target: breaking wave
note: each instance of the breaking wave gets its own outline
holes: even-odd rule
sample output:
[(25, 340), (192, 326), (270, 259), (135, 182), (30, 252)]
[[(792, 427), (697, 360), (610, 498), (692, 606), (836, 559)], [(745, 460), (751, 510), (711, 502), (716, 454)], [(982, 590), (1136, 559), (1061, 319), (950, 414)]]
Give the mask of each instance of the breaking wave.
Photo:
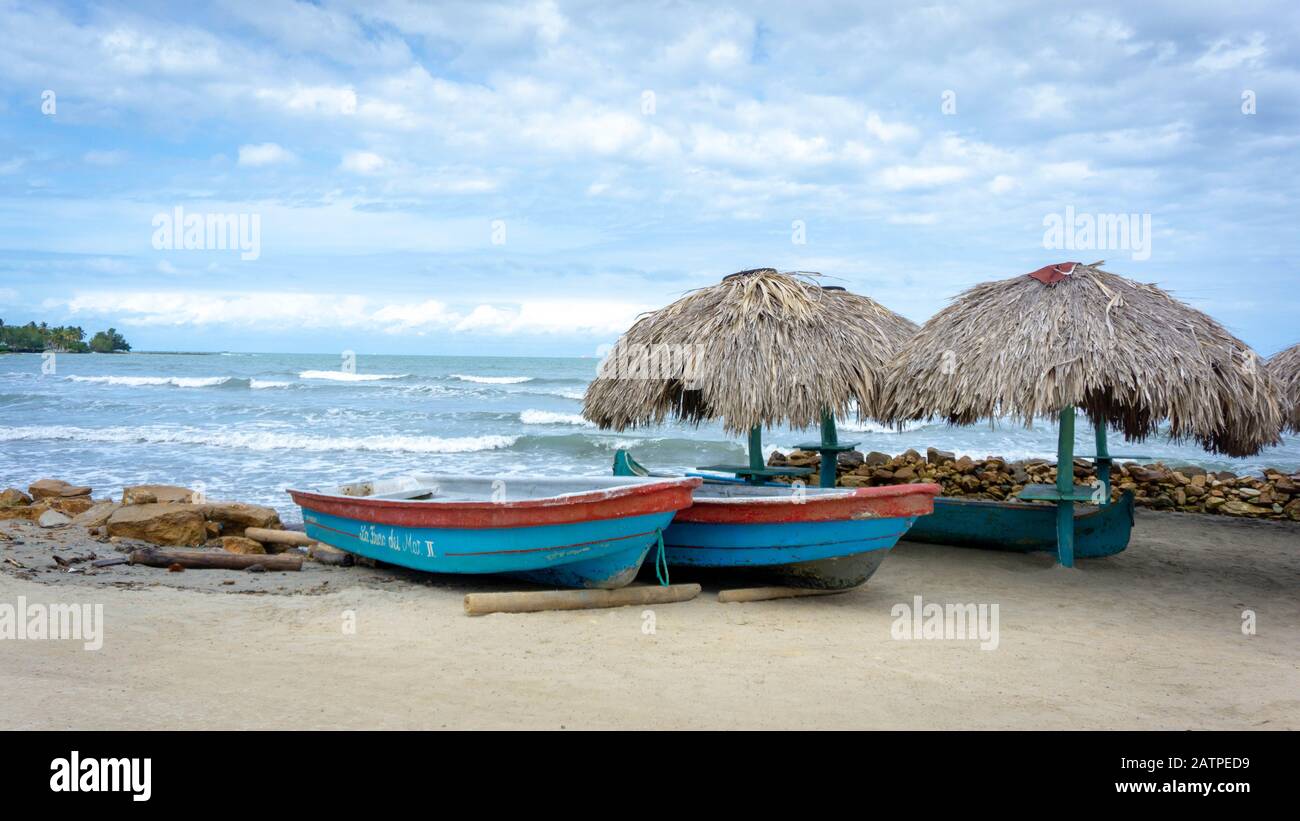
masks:
[(195, 388), (219, 386), (233, 381), (246, 383), (247, 381), (232, 376), (215, 377), (107, 376), (84, 376), (74, 375), (66, 378), (71, 381), (136, 387), (153, 386), (172, 386), (186, 388)]
[(535, 378), (526, 376), (484, 376), (457, 374), (450, 374), (449, 378), (456, 379), (462, 381), (483, 384), (517, 384), (531, 381)]
[(256, 451), (298, 450), (312, 452), (363, 451), (401, 453), (464, 453), (509, 448), (520, 437), (505, 435), (446, 437), (399, 435), (339, 436), (320, 436), (267, 430), (227, 431), (186, 427), (158, 427), (150, 428), (116, 427), (93, 429), (69, 426), (0, 427), (0, 441), (48, 441), (55, 440), (117, 444), (197, 445)]
[(594, 424), (578, 414), (571, 414), (529, 409), (521, 412), (518, 417), (523, 424), (538, 425), (570, 425), (590, 427), (594, 427)]

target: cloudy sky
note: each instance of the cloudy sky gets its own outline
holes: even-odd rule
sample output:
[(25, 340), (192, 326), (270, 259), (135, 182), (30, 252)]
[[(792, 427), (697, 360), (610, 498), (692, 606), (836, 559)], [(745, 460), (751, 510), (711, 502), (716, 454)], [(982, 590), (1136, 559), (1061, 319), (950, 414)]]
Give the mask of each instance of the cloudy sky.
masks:
[[(1041, 4), (982, 2), (868, 8), (862, 3), (457, 3), (236, 0), (199, 7), (173, 3), (0, 4), (0, 318), (117, 327), (140, 349), (591, 354), (644, 311), (735, 270), (761, 266), (816, 271), (922, 321), (964, 287), (1064, 260), (1107, 260), (1110, 271), (1157, 283), (1219, 319), (1265, 355), (1300, 339), (1297, 253), (1300, 152), (1300, 8), (1294, 2)], [(233, 215), (246, 230), (224, 249), (208, 234), (165, 236), (179, 209), (181, 218)], [(1087, 221), (1122, 215), (1138, 231), (1089, 241)], [(1072, 248), (1044, 235), (1069, 213)]]

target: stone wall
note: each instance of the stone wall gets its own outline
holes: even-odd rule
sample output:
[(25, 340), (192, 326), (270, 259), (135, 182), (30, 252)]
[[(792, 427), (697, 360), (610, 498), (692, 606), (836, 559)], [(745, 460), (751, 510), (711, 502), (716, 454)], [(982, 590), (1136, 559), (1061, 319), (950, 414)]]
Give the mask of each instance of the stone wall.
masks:
[[(1300, 473), (1267, 468), (1262, 476), (1238, 475), (1227, 472), (1211, 472), (1190, 465), (1171, 468), (1161, 463), (1141, 465), (1131, 461), (1115, 465), (1112, 472), (1112, 494), (1115, 499), (1125, 490), (1133, 491), (1138, 506), (1180, 511), (1300, 521)], [(895, 456), (878, 452), (846, 452), (839, 455), (837, 485), (857, 487), (926, 482), (941, 484), (945, 496), (1002, 500), (1013, 499), (1026, 484), (1055, 484), (1056, 464), (1045, 460), (1010, 461), (995, 457), (975, 459), (929, 448), (924, 456), (912, 449)], [(795, 450), (787, 454), (773, 452), (768, 465), (819, 468), (819, 454)], [(1097, 483), (1092, 462), (1076, 459), (1074, 466), (1075, 484), (1087, 485)], [(816, 473), (806, 479), (810, 486), (819, 483)]]

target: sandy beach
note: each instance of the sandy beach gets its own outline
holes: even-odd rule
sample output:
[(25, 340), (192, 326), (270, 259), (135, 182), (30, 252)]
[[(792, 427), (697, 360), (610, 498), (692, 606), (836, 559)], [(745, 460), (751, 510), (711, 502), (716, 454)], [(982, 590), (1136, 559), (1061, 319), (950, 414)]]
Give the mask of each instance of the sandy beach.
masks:
[[(654, 607), (652, 634), (643, 608), (466, 617), (461, 606), (465, 592), (521, 588), (511, 581), (429, 576), (388, 568), (334, 568), (308, 562), (301, 573), (182, 572), (119, 565), (89, 574), (58, 569), (51, 556), (115, 555), (114, 546), (86, 539), (78, 527), (46, 532), (24, 521), (0, 521), (0, 602), (103, 603), (104, 647), (87, 652), (79, 641), (0, 640), (0, 726), (6, 729), (493, 728), (1150, 728), (1297, 729), (1300, 718), (1300, 524), (1140, 511), (1130, 549), (1116, 557), (1081, 561), (1074, 571), (1055, 566), (1051, 555), (1018, 555), (902, 542), (865, 587), (837, 596), (743, 604), (718, 604), (714, 583), (692, 602)], [(919, 595), (927, 602), (999, 605), (998, 649), (984, 650), (973, 640), (894, 640), (892, 608)], [(1242, 634), (1244, 610), (1255, 611), (1256, 633)]]

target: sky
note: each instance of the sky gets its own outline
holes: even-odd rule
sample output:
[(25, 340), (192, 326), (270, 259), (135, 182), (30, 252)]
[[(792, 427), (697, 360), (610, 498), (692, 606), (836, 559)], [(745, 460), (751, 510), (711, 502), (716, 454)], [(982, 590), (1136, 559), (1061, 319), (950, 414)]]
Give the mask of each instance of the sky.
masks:
[(964, 288), (1059, 262), (1107, 260), (1107, 270), (1158, 285), (1217, 319), (1265, 356), (1300, 340), (1296, 236), (1300, 235), (1300, 7), (1297, 3), (797, 3), (418, 2), (16, 3), (0, 2), (0, 319), (118, 328), (137, 349), (593, 356), (644, 312), (748, 267), (811, 271), (922, 322)]

